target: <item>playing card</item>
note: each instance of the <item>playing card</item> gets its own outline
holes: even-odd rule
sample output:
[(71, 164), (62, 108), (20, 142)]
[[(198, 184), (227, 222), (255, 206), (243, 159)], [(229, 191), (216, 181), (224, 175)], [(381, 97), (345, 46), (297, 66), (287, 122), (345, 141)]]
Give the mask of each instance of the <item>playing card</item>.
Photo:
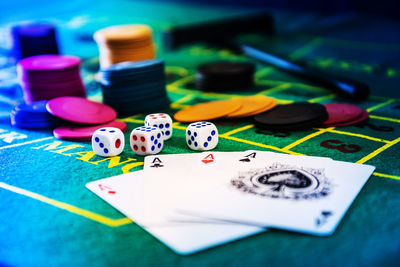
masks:
[(174, 154), (154, 155), (150, 155), (145, 157), (144, 161), (144, 165), (143, 169), (147, 171), (160, 171), (165, 172), (168, 168), (170, 172), (173, 171), (182, 173), (186, 173), (193, 167), (192, 163), (200, 157), (200, 153), (193, 153), (189, 154)]
[[(168, 195), (168, 198), (164, 199), (162, 204), (163, 218), (169, 222), (200, 222), (210, 223), (210, 221), (216, 222), (217, 218), (202, 218), (198, 216), (190, 216), (175, 212), (175, 205), (180, 190), (185, 187), (184, 184), (191, 184), (193, 176), (197, 179), (207, 179), (209, 176), (208, 171), (211, 174), (230, 167), (233, 161), (234, 163), (243, 152), (219, 152), (207, 151), (202, 153), (184, 154), (171, 154), (147, 156), (144, 161), (144, 169), (147, 175), (147, 179), (142, 181), (142, 196), (144, 191), (155, 187), (163, 189), (163, 194)], [(154, 192), (149, 192), (145, 195), (150, 195)], [(202, 175), (192, 175), (192, 173), (197, 174)]]
[(247, 163), (256, 165), (259, 164), (263, 164), (271, 160), (276, 160), (279, 158), (283, 159), (281, 160), (287, 160), (285, 159), (296, 161), (301, 161), (305, 160), (314, 162), (319, 161), (317, 162), (327, 161), (331, 162), (333, 160), (330, 158), (325, 157), (305, 156), (295, 155), (279, 153), (264, 151), (249, 150), (242, 153), (240, 158), (238, 161), (242, 163), (241, 166), (246, 166)]
[[(212, 155), (204, 156), (200, 153), (193, 153), (189, 154), (175, 154), (153, 155), (146, 156), (144, 160), (144, 169), (148, 177), (146, 181), (142, 181), (142, 190), (147, 190), (143, 188), (153, 188), (154, 183), (159, 187), (164, 188), (164, 193), (168, 190), (172, 190), (169, 197), (163, 201), (163, 213), (164, 211), (163, 219), (168, 219), (169, 222), (206, 222), (210, 222), (210, 218), (203, 218), (179, 214), (176, 214), (173, 204), (174, 198), (177, 194), (174, 194), (173, 190), (179, 190), (180, 185), (190, 180), (189, 172), (199, 164), (204, 165), (215, 161), (209, 159), (213, 157)], [(174, 182), (172, 185), (170, 176), (174, 177)], [(150, 191), (148, 195), (153, 194)]]
[(219, 152), (207, 151), (202, 153), (182, 154), (176, 154), (154, 155), (145, 157), (144, 164), (144, 170), (153, 172), (154, 171), (162, 170), (163, 172), (168, 169), (177, 173), (183, 173), (187, 174), (191, 171), (195, 169), (199, 171), (205, 171), (210, 168), (216, 166), (222, 166), (222, 164), (231, 164), (232, 160), (236, 160), (238, 156), (242, 155), (244, 152)]
[[(235, 163), (236, 167), (228, 168), (222, 171), (215, 171), (214, 174), (202, 179), (191, 178), (197, 183), (188, 184), (180, 192), (180, 197), (185, 201), (176, 201), (181, 213), (252, 224), (290, 230), (318, 235), (329, 235), (333, 233), (344, 214), (373, 171), (373, 166), (335, 161), (326, 158), (295, 156), (273, 153), (264, 154), (264, 157), (259, 157), (255, 155), (241, 158), (248, 158), (252, 164), (247, 160), (237, 162), (246, 164), (246, 168)], [(190, 176), (196, 176), (192, 172)]]
[[(168, 220), (168, 216), (172, 210), (170, 199), (173, 199), (179, 189), (179, 185), (173, 184), (168, 185), (168, 179), (172, 176), (177, 177), (173, 172), (168, 175), (164, 175), (160, 169), (156, 168), (157, 171), (151, 172), (148, 177), (145, 171), (139, 171), (100, 180), (88, 183), (86, 187), (138, 224), (177, 253), (182, 254), (188, 254), (192, 253), (251, 235), (265, 231), (265, 228), (238, 224), (209, 219), (208, 221), (204, 220), (199, 221), (197, 217), (183, 216), (178, 216), (175, 221)], [(183, 218), (187, 219), (184, 222), (179, 220)], [(158, 175), (158, 177), (151, 176)]]

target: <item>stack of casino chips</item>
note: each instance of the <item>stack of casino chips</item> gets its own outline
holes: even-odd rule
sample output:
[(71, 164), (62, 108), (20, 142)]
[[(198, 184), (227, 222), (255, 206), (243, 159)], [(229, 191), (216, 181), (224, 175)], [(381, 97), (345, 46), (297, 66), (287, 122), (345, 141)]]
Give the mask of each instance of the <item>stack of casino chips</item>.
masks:
[(138, 61), (151, 59), (155, 59), (155, 48), (151, 28), (145, 25), (133, 24), (135, 25), (123, 25), (107, 27), (98, 31), (93, 35), (98, 45), (100, 54), (100, 68), (106, 68), (114, 64), (127, 61)]
[(57, 55), (39, 55), (26, 58), (18, 62), (17, 69), (18, 81), (23, 90), (25, 103), (31, 103), (32, 101), (45, 100), (49, 100), (61, 96), (78, 96), (85, 97), (86, 95), (85, 87), (82, 81), (80, 73), (80, 65), (81, 61), (78, 57)]
[(15, 106), (10, 115), (11, 124), (16, 127), (20, 128), (33, 129), (50, 129), (55, 127), (61, 124), (61, 120), (55, 116), (51, 115), (46, 108), (48, 101), (44, 100), (45, 101), (36, 101), (29, 104), (24, 103), (18, 104), (20, 105)]
[(59, 54), (59, 50), (56, 37), (56, 30), (54, 26), (50, 24), (46, 23), (37, 23), (31, 22), (29, 23), (25, 23), (12, 26), (10, 30), (10, 37), (12, 53), (16, 61), (18, 61), (24, 58), (36, 55), (49, 54)]
[(211, 91), (215, 92), (220, 91), (238, 91), (247, 90), (252, 88), (254, 84), (254, 80), (255, 64), (248, 62), (230, 62), (222, 61), (220, 62), (214, 62), (201, 65), (197, 68), (196, 79), (196, 87), (201, 90), (206, 91)]
[(98, 77), (99, 82), (101, 86), (103, 94), (103, 102), (116, 110), (119, 116), (128, 116), (145, 112), (152, 112), (164, 109), (168, 107), (170, 102), (167, 96), (166, 89), (166, 84), (165, 69), (163, 60), (154, 59), (150, 60), (131, 62), (122, 62), (100, 70)]

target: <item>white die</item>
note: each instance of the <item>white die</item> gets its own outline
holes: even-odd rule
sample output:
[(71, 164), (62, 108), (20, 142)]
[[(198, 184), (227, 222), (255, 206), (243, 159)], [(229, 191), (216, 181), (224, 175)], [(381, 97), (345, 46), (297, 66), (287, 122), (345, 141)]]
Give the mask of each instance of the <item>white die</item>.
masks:
[(186, 130), (186, 141), (189, 148), (193, 150), (197, 150), (201, 151), (210, 150), (216, 147), (218, 143), (218, 131), (215, 125), (209, 122), (203, 122), (197, 122), (189, 124)]
[(156, 154), (160, 152), (163, 147), (163, 138), (162, 133), (160, 129), (156, 127), (150, 127), (143, 126), (136, 128), (131, 132), (130, 137), (130, 145), (135, 154), (142, 155)]
[(150, 114), (145, 117), (145, 126), (159, 127), (164, 137), (164, 141), (170, 139), (172, 136), (173, 129), (172, 128), (172, 123), (173, 123), (171, 118), (168, 114), (162, 113), (158, 113), (154, 114)]
[(92, 136), (92, 148), (95, 153), (100, 156), (106, 157), (119, 155), (124, 149), (125, 141), (123, 132), (120, 129), (112, 127), (105, 127), (96, 130)]

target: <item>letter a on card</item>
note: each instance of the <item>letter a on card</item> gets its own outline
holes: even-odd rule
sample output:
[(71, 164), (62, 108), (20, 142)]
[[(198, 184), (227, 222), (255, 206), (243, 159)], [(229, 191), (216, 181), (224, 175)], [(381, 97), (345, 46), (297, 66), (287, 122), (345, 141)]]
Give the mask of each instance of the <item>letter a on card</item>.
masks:
[(214, 161), (214, 157), (213, 154), (211, 154), (207, 155), (203, 160), (202, 158), (202, 162), (206, 164), (210, 163)]
[(164, 165), (162, 165), (162, 161), (157, 157), (152, 161), (152, 165), (149, 167), (154, 168), (164, 167)]
[(117, 192), (115, 191), (110, 187), (102, 184), (100, 184), (98, 185), (101, 191), (105, 191), (109, 194), (114, 194)]

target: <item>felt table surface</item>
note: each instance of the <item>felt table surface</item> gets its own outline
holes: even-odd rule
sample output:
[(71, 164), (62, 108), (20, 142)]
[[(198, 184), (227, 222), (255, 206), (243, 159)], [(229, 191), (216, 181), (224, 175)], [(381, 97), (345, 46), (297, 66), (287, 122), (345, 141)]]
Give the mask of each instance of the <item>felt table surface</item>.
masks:
[[(328, 237), (319, 237), (278, 230), (272, 230), (188, 256), (177, 255), (148, 233), (85, 188), (86, 182), (143, 169), (143, 157), (135, 155), (127, 143), (122, 154), (111, 158), (102, 158), (93, 153), (90, 142), (74, 142), (55, 139), (50, 130), (36, 131), (15, 128), (10, 125), (9, 114), (13, 107), (22, 101), (22, 94), (17, 82), (15, 68), (6, 38), (7, 29), (14, 23), (24, 20), (44, 20), (57, 25), (59, 42), (62, 53), (82, 57), (82, 74), (89, 98), (98, 101), (102, 100), (101, 90), (94, 77), (98, 69), (98, 50), (92, 36), (95, 31), (106, 26), (133, 23), (149, 24), (153, 29), (157, 48), (157, 57), (165, 60), (168, 82), (167, 89), (171, 107), (162, 111), (172, 115), (178, 110), (203, 101), (227, 99), (241, 95), (261, 94), (278, 99), (279, 104), (306, 101), (314, 103), (351, 103), (328, 90), (256, 61), (255, 87), (249, 91), (237, 92), (203, 92), (196, 90), (194, 83), (196, 66), (216, 60), (231, 60), (252, 61), (227, 49), (211, 47), (199, 42), (170, 52), (162, 48), (161, 33), (171, 26), (246, 13), (254, 10), (178, 4), (174, 3), (121, 1), (110, 1), (75, 1), (57, 2), (43, 1), (43, 5), (26, 2), (24, 8), (10, 2), (5, 8), (9, 10), (0, 20), (0, 260), (0, 264), (15, 266), (111, 266), (168, 264), (183, 266), (226, 265), (270, 265), (308, 266), (312, 264), (327, 266), (350, 266), (396, 265), (400, 260), (400, 152), (400, 106), (399, 93), (400, 71), (400, 36), (395, 34), (400, 24), (382, 19), (378, 20), (348, 14), (332, 16), (273, 12), (278, 33), (273, 36), (246, 36), (270, 51), (321, 70), (362, 80), (372, 86), (370, 99), (354, 104), (368, 111), (370, 117), (366, 122), (351, 126), (312, 129), (296, 132), (274, 132), (255, 129), (252, 119), (227, 120), (223, 119), (215, 121), (219, 131), (219, 143), (215, 151), (229, 151), (260, 150), (299, 155), (330, 157), (337, 160), (375, 165), (376, 170), (353, 203), (334, 234)], [(167, 141), (161, 154), (182, 153), (193, 153), (185, 144), (185, 124), (175, 122), (173, 137)], [(131, 130), (144, 124), (145, 114), (133, 114), (129, 117), (118, 118), (128, 124), (127, 139)]]

